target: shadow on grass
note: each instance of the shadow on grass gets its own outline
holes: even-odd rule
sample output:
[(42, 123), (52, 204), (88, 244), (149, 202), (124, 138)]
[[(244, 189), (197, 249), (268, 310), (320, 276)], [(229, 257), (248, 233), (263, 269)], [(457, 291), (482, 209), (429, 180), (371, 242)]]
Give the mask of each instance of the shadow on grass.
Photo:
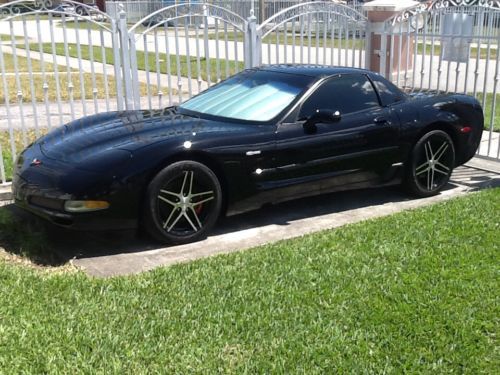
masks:
[(60, 257), (53, 249), (47, 235), (47, 231), (45, 225), (35, 218), (28, 220), (15, 214), (11, 206), (0, 207), (0, 246), (7, 252), (30, 260), (33, 264), (41, 266), (59, 266), (64, 264), (68, 261)]
[[(0, 209), (0, 215), (11, 218), (0, 227), (0, 231), (6, 235), (0, 235), (0, 243), (8, 252), (26, 257), (36, 264), (52, 266), (61, 265), (74, 258), (88, 258), (128, 253), (134, 253), (165, 248), (164, 244), (155, 241), (144, 235), (137, 235), (137, 231), (132, 230), (124, 231), (106, 231), (92, 232), (74, 231), (56, 226), (12, 205)], [(288, 226), (291, 222), (305, 218), (352, 210), (359, 208), (407, 201), (413, 199), (396, 187), (381, 188), (346, 191), (304, 198), (273, 205), (269, 204), (260, 209), (227, 218), (222, 218), (211, 234), (216, 235), (232, 234), (237, 235), (239, 231), (271, 225)], [(450, 185), (446, 189), (452, 189), (456, 186)]]
[[(134, 253), (165, 248), (163, 244), (156, 242), (145, 236), (138, 236), (136, 230), (115, 231), (83, 232), (66, 229), (53, 225), (11, 205), (0, 208), (0, 246), (10, 253), (26, 257), (35, 264), (47, 266), (57, 266), (62, 265), (75, 258), (88, 258), (127, 253)], [(299, 199), (274, 205), (267, 205), (260, 209), (221, 220), (211, 235), (233, 234), (237, 235), (239, 231), (271, 225), (287, 226), (294, 221), (306, 218), (311, 218), (333, 213), (347, 213), (358, 208), (371, 207), (376, 208), (385, 204), (403, 202), (415, 199), (409, 196), (398, 186), (346, 191)], [(460, 167), (455, 170), (451, 183), (446, 186), (445, 191), (457, 188), (456, 182), (473, 190), (500, 186), (500, 178), (494, 173), (490, 173), (469, 167)]]

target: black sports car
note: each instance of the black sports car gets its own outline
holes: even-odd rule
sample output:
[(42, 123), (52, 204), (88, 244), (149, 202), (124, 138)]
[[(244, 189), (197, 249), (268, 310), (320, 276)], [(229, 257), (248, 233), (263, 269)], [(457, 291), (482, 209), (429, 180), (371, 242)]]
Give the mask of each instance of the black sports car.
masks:
[(178, 106), (152, 111), (131, 111), (104, 113), (86, 117), (56, 129), (27, 148), (17, 160), (13, 188), (16, 204), (59, 225), (83, 229), (126, 228), (140, 225), (156, 238), (167, 243), (184, 243), (200, 239), (208, 233), (219, 217), (257, 208), (264, 204), (338, 190), (401, 183), (412, 193), (422, 197), (436, 194), (447, 184), (453, 168), (468, 161), (478, 149), (483, 127), (483, 111), (478, 101), (471, 97), (457, 94), (408, 96), (382, 77), (369, 71), (347, 68), (293, 65), (279, 65), (246, 70), (218, 84)]

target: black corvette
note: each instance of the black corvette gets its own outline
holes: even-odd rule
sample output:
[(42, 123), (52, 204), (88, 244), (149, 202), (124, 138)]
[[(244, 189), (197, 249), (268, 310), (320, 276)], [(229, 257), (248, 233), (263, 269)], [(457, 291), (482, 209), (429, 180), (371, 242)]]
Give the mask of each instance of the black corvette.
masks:
[(453, 169), (469, 160), (477, 150), (483, 129), (483, 111), (477, 100), (465, 95), (431, 95), (409, 96), (378, 75), (364, 70), (345, 68), (294, 65), (290, 66), (271, 66), (247, 70), (222, 82), (179, 106), (152, 111), (131, 111), (104, 113), (86, 117), (56, 129), (27, 148), (17, 160), (13, 188), (16, 204), (61, 226), (83, 229), (101, 229), (142, 227), (157, 239), (169, 243), (185, 243), (204, 237), (221, 215), (229, 215), (257, 208), (264, 204), (338, 190), (402, 183), (410, 193), (422, 197), (436, 194), (447, 184)]

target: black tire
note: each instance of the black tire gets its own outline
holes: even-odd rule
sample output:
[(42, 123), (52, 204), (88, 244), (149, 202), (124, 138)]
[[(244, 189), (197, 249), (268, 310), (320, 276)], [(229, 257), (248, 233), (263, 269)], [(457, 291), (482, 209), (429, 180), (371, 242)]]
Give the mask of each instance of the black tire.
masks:
[(453, 142), (449, 135), (445, 132), (440, 130), (434, 130), (427, 133), (415, 144), (406, 167), (406, 171), (404, 185), (407, 191), (416, 196), (421, 197), (428, 197), (438, 194), (447, 184), (453, 171), (455, 164), (455, 151)]
[(167, 166), (156, 175), (149, 185), (147, 191), (143, 209), (143, 228), (156, 239), (167, 244), (180, 244), (198, 241), (206, 236), (216, 222), (221, 212), (222, 194), (221, 187), (216, 175), (206, 165), (193, 161), (180, 161)]

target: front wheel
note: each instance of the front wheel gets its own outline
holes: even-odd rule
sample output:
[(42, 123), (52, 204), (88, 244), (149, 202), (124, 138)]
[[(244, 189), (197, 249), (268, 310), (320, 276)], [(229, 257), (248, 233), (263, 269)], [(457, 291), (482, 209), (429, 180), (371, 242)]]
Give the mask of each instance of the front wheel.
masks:
[(407, 166), (404, 184), (409, 192), (419, 197), (426, 197), (438, 194), (448, 182), (453, 171), (455, 160), (455, 152), (453, 142), (449, 135), (445, 132), (440, 130), (435, 130), (427, 133), (416, 143), (413, 149)]
[(158, 173), (148, 186), (143, 215), (143, 228), (159, 241), (171, 244), (179, 244), (197, 241), (205, 236), (215, 224), (221, 211), (222, 195), (221, 187), (216, 175), (209, 168), (202, 164), (194, 161), (179, 161), (168, 166)]

